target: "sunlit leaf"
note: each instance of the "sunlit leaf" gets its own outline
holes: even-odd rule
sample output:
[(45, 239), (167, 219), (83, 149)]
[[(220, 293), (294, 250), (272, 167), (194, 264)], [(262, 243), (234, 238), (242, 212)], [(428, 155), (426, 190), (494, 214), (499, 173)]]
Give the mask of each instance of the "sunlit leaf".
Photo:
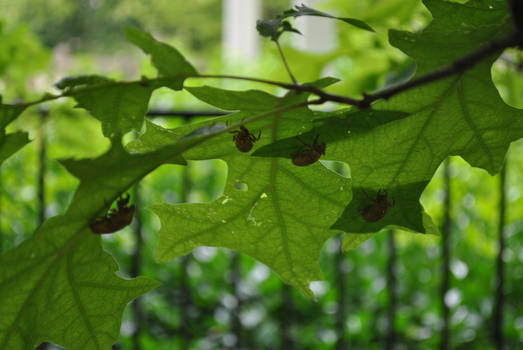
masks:
[(146, 53), (151, 55), (153, 65), (158, 69), (159, 75), (170, 78), (165, 85), (175, 90), (181, 90), (183, 87), (183, 83), (186, 77), (193, 76), (197, 74), (196, 70), (176, 49), (171, 46), (156, 40), (148, 33), (133, 27), (125, 27), (124, 31), (128, 40), (140, 48)]
[(62, 161), (67, 170), (80, 179), (80, 184), (66, 214), (46, 220), (33, 236), (14, 249), (0, 256), (0, 264), (4, 267), (0, 271), (0, 298), (9, 301), (0, 305), (0, 349), (32, 349), (42, 341), (50, 341), (72, 349), (108, 349), (117, 340), (123, 309), (129, 301), (155, 287), (158, 283), (145, 278), (129, 280), (120, 278), (115, 274), (117, 266), (112, 257), (103, 250), (100, 244), (100, 236), (92, 233), (88, 225), (93, 219), (106, 212), (111, 203), (141, 178), (161, 165), (181, 158), (182, 152), (214, 135), (207, 134), (187, 138), (146, 154), (129, 154), (116, 142), (106, 154), (94, 159)]
[(26, 108), (26, 106), (22, 105), (15, 105), (1, 104), (2, 100), (1, 94), (0, 96), (0, 129), (4, 129), (8, 124), (19, 116)]
[(0, 94), (0, 164), (20, 149), (29, 142), (27, 133), (23, 132), (17, 132), (6, 134), (5, 131), (5, 127), (19, 116), (27, 107), (23, 105), (12, 105), (2, 104), (2, 97)]
[(374, 32), (373, 28), (363, 21), (357, 19), (345, 17), (339, 17), (308, 7), (303, 4), (299, 5), (296, 5), (294, 9), (291, 9), (284, 12), (284, 17), (295, 17), (293, 18), (304, 16), (312, 16), (328, 18), (337, 19), (356, 27), (367, 31)]
[(99, 236), (92, 235), (82, 222), (63, 216), (48, 220), (31, 238), (15, 249), (1, 256), (0, 261), (3, 267), (0, 272), (0, 296), (5, 302), (0, 305), (0, 349), (33, 349), (43, 341), (51, 341), (71, 349), (109, 349), (118, 337), (123, 309), (131, 300), (157, 286), (157, 282), (144, 278), (129, 280), (118, 277), (115, 273), (119, 268), (113, 258), (101, 248)]
[(28, 138), (28, 134), (24, 132), (15, 132), (17, 133), (12, 133), (5, 135), (2, 133), (0, 133), (0, 164), (24, 146), (30, 142)]
[[(311, 296), (308, 283), (322, 278), (318, 263), (319, 254), (324, 242), (338, 232), (329, 229), (351, 197), (350, 180), (336, 174), (319, 163), (306, 167), (297, 167), (288, 159), (247, 157), (236, 149), (231, 134), (217, 137), (202, 146), (188, 151), (184, 154), (187, 159), (204, 159), (221, 158), (229, 164), (228, 179), (223, 196), (210, 203), (171, 205), (166, 204), (154, 206), (152, 210), (159, 215), (162, 225), (158, 250), (158, 260), (166, 261), (187, 253), (200, 245), (227, 247), (252, 256), (268, 265), (287, 282), (297, 287), (305, 294)], [(207, 87), (189, 89), (192, 94), (222, 109), (226, 100), (228, 110), (242, 110), (234, 115), (214, 119), (212, 123), (233, 123), (242, 121), (276, 106), (283, 107), (301, 102), (308, 98), (306, 94), (290, 94), (283, 99), (257, 91), (250, 91), (242, 93)], [(248, 128), (256, 133), (261, 132), (261, 138), (255, 146), (266, 144), (277, 138), (289, 136), (306, 127), (310, 128), (316, 115), (307, 108), (301, 108), (276, 114), (258, 122), (249, 123)], [(162, 130), (155, 128), (140, 139), (141, 145), (147, 149), (154, 140), (151, 136), (161, 134)], [(163, 132), (161, 139), (168, 137), (176, 139), (177, 135), (198, 126), (190, 126)], [(246, 96), (255, 96), (263, 100), (264, 104), (258, 104), (259, 111), (253, 110), (252, 105), (244, 106)], [(318, 84), (331, 83), (328, 79)]]
[(108, 84), (113, 83), (113, 81), (106, 77), (98, 75), (81, 75), (77, 76), (72, 76), (63, 78), (54, 85), (61, 90), (68, 89), (78, 87), (95, 86), (93, 85)]
[[(460, 155), (473, 165), (484, 168), (492, 173), (499, 171), (510, 142), (523, 136), (523, 112), (505, 105), (490, 79), (490, 66), (496, 57), (494, 56), (466, 72), (401, 94), (372, 106), (374, 110), (355, 112), (336, 112), (319, 123), (316, 129), (300, 136), (309, 140), (317, 134), (327, 143), (326, 159), (343, 161), (349, 164), (354, 187), (353, 200), (333, 227), (351, 233), (373, 233), (385, 227), (399, 227), (416, 232), (437, 233), (435, 226), (425, 213), (419, 202), (420, 195), (442, 161), (449, 155)], [(424, 2), (433, 13), (434, 20), (426, 30), (418, 34), (394, 31), (390, 33), (392, 43), (407, 52), (418, 64), (418, 75), (441, 67), (511, 30), (510, 16), (502, 4), (489, 2), (474, 2), (474, 6), (432, 0)], [(384, 217), (374, 222), (365, 221), (362, 212), (373, 204), (378, 190), (386, 190), (389, 201), (396, 204), (388, 209)], [(291, 157), (292, 153), (293, 137), (255, 151), (255, 155)]]
[(140, 83), (119, 83), (112, 81), (112, 84), (100, 84), (90, 85), (86, 88), (75, 90), (70, 93), (78, 103), (77, 107), (84, 108), (90, 112), (93, 116), (102, 122), (102, 129), (105, 136), (112, 137), (123, 134), (132, 130), (140, 130), (143, 123), (144, 117), (148, 109), (148, 105), (151, 94), (154, 88)]
[(305, 16), (311, 16), (328, 18), (340, 20), (358, 28), (369, 31), (374, 32), (374, 29), (364, 22), (357, 19), (345, 17), (338, 17), (313, 9), (302, 4), (295, 6), (295, 8), (284, 11), (282, 14), (273, 19), (263, 20), (258, 20), (256, 24), (256, 29), (261, 36), (268, 37), (277, 42), (279, 38), (284, 32), (293, 32), (298, 34), (302, 34), (296, 29), (285, 19), (291, 17), (295, 18)]

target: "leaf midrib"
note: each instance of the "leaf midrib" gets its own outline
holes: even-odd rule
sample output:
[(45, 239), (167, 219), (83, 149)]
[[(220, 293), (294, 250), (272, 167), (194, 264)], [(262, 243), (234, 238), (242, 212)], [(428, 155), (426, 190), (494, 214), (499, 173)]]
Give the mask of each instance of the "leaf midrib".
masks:
[(67, 273), (68, 281), (70, 285), (72, 294), (78, 308), (78, 310), (87, 329), (97, 349), (101, 349), (99, 344), (98, 339), (95, 334), (93, 326), (89, 320), (88, 316), (84, 307), (82, 303), (76, 287), (72, 270), (72, 254), (70, 250), (67, 255), (66, 265), (67, 269), (66, 268)]

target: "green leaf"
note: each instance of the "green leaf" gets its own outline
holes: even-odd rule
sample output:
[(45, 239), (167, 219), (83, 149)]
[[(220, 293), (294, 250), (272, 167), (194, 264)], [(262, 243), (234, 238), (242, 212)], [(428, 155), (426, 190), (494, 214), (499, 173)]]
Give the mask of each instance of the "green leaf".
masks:
[(268, 110), (278, 108), (282, 103), (282, 99), (279, 98), (259, 90), (236, 91), (222, 90), (207, 86), (201, 87), (188, 87), (185, 89), (200, 100), (224, 110), (236, 110), (253, 111)]
[(143, 123), (143, 118), (147, 112), (148, 104), (152, 91), (158, 87), (165, 86), (175, 90), (182, 90), (185, 78), (198, 74), (193, 66), (174, 48), (153, 38), (150, 34), (133, 27), (127, 27), (123, 30), (129, 41), (141, 48), (144, 52), (152, 55), (152, 62), (158, 70), (161, 77), (166, 79), (157, 79), (153, 81), (147, 79), (137, 82), (117, 82), (98, 75), (75, 76), (62, 79), (56, 85), (59, 89), (66, 89), (66, 94), (75, 98), (79, 107), (87, 109), (93, 116), (101, 121), (104, 135), (111, 138), (117, 138), (121, 135), (131, 130), (139, 130)]
[(259, 34), (264, 37), (270, 37), (272, 40), (277, 41), (282, 32), (280, 30), (281, 21), (280, 17), (275, 19), (263, 20), (257, 20), (256, 24), (256, 28)]
[[(494, 55), (469, 71), (400, 95), (375, 107), (382, 109), (400, 109), (410, 114), (411, 123), (416, 123), (411, 130), (411, 134), (418, 135), (416, 139), (410, 141), (406, 147), (410, 154), (420, 149), (430, 147), (432, 152), (430, 159), (442, 159), (448, 155), (460, 155), (472, 165), (483, 168), (492, 174), (497, 173), (501, 167), (509, 144), (523, 136), (523, 111), (507, 106), (502, 100), (491, 79), (491, 66), (498, 55)], [(488, 42), (513, 30), (510, 15), (503, 2), (491, 1), (471, 1), (465, 5), (435, 0), (428, 0), (424, 3), (434, 16), (434, 20), (426, 30), (417, 34), (395, 31), (391, 31), (391, 43), (411, 56), (418, 65), (418, 75), (422, 74), (448, 64), (467, 53), (484, 45)], [(400, 171), (406, 171), (412, 159), (408, 159)], [(433, 50), (436, 45), (439, 49)]]
[[(499, 171), (510, 142), (523, 136), (523, 112), (507, 106), (501, 99), (491, 80), (490, 68), (496, 57), (494, 56), (470, 70), (452, 77), (398, 95), (385, 102), (374, 105), (375, 109), (400, 111), (408, 115), (375, 127), (367, 133), (356, 133), (335, 147), (340, 151), (334, 159), (343, 159), (350, 164), (355, 186), (374, 190), (388, 189), (391, 197), (396, 197), (396, 205), (375, 229), (394, 224), (419, 232), (420, 225), (426, 228), (421, 232), (436, 233), (435, 226), (421, 208), (419, 201), (421, 193), (441, 162), (449, 155), (460, 155), (472, 165), (486, 169), (492, 174)], [(494, 1), (475, 1), (464, 4), (433, 0), (429, 0), (424, 2), (435, 19), (423, 32), (417, 34), (395, 31), (390, 32), (391, 43), (409, 54), (418, 64), (417, 76), (449, 64), (458, 58), (511, 30), (510, 16), (505, 7)], [(365, 195), (355, 190), (354, 199), (334, 227), (351, 232), (370, 232), (375, 223), (369, 223), (364, 227), (355, 220), (359, 209), (355, 203), (365, 203)], [(398, 211), (403, 217), (390, 222), (387, 217), (394, 217)]]
[(104, 84), (109, 84), (114, 82), (106, 77), (98, 75), (81, 75), (79, 76), (75, 76), (65, 77), (55, 84), (56, 87), (62, 90), (80, 87), (90, 86)]
[(51, 341), (71, 349), (109, 349), (118, 338), (123, 310), (132, 299), (156, 287), (158, 283), (146, 278), (138, 278), (130, 280), (118, 277), (115, 273), (119, 268), (113, 258), (103, 250), (100, 244), (100, 237), (88, 232), (84, 223), (76, 222), (67, 216), (52, 218), (44, 223), (32, 238), (28, 240), (15, 249), (0, 256), (0, 261), (3, 267), (0, 272), (0, 298), (6, 302), (0, 303), (0, 349), (33, 349), (43, 341)]
[[(353, 200), (333, 227), (351, 233), (372, 233), (386, 227), (396, 227), (417, 232), (437, 234), (436, 227), (419, 202), (420, 195), (442, 161), (449, 155), (460, 155), (472, 165), (484, 168), (493, 174), (499, 171), (510, 142), (523, 136), (523, 112), (508, 106), (502, 101), (490, 78), (490, 67), (496, 57), (494, 56), (467, 72), (397, 95), (387, 101), (374, 104), (372, 110), (355, 112), (343, 111), (328, 114), (316, 125), (316, 129), (299, 136), (310, 142), (316, 135), (320, 135), (320, 141), (327, 143), (325, 159), (343, 161), (350, 165), (353, 184)], [(434, 20), (427, 29), (418, 34), (391, 31), (391, 43), (409, 53), (418, 64), (418, 75), (451, 63), (463, 55), (511, 31), (510, 14), (497, 1), (483, 1), (465, 5), (443, 1), (432, 0), (424, 2), (433, 13)], [(372, 199), (379, 190), (387, 190), (389, 202), (395, 200), (395, 206), (388, 209), (386, 215), (376, 222), (365, 222), (360, 211), (374, 203), (364, 192), (363, 188)], [(256, 151), (253, 155), (290, 157), (295, 150), (296, 141), (291, 137)]]
[[(322, 118), (317, 121), (314, 129), (298, 136), (301, 141), (296, 137), (292, 137), (281, 140), (274, 144), (259, 148), (253, 154), (253, 156), (290, 158), (302, 148), (302, 142), (309, 144), (319, 135), (319, 143), (327, 143), (325, 159), (343, 161), (349, 164), (353, 181), (353, 199), (333, 228), (352, 233), (373, 233), (389, 225), (398, 226), (404, 229), (420, 232), (425, 232), (423, 221), (423, 210), (417, 200), (426, 183), (411, 183), (396, 188), (369, 186), (357, 186), (363, 170), (373, 175), (379, 168), (370, 168), (369, 159), (374, 160), (367, 150), (371, 149), (385, 147), (390, 140), (386, 137), (379, 139), (372, 136), (372, 130), (407, 117), (406, 113), (391, 111), (360, 112), (344, 111), (339, 111), (331, 113), (324, 113)], [(380, 188), (388, 191), (389, 202), (395, 201), (396, 205), (388, 210), (384, 218), (372, 223), (366, 222), (361, 215), (362, 209), (374, 204), (365, 194), (366, 192), (373, 199)], [(383, 160), (388, 155), (382, 150)]]
[(134, 27), (125, 27), (124, 32), (128, 40), (140, 48), (146, 53), (151, 55), (152, 63), (158, 70), (160, 76), (169, 78), (164, 85), (175, 90), (182, 90), (185, 78), (192, 76), (197, 75), (197, 71), (180, 53), (180, 52), (171, 46), (156, 40), (148, 33)]
[(291, 17), (295, 18), (303, 16), (313, 16), (337, 19), (356, 27), (368, 31), (375, 32), (373, 28), (363, 21), (351, 18), (343, 17), (338, 17), (313, 9), (303, 5), (298, 5), (293, 9), (286, 10), (280, 15), (273, 19), (263, 20), (258, 20), (256, 24), (256, 28), (259, 34), (264, 37), (270, 37), (272, 41), (277, 41), (284, 32), (293, 32), (298, 34), (302, 34), (287, 21), (284, 19)]
[(283, 21), (281, 17), (278, 17), (274, 19), (264, 20), (257, 20), (256, 24), (256, 28), (259, 34), (264, 37), (269, 37), (272, 41), (277, 41), (281, 35), (285, 32), (293, 32), (301, 35), (301, 32), (293, 27), (288, 21)]
[[(161, 219), (160, 241), (157, 252), (158, 261), (167, 261), (184, 254), (201, 245), (225, 247), (247, 254), (264, 263), (280, 275), (285, 282), (295, 286), (308, 296), (312, 296), (308, 283), (322, 278), (318, 260), (324, 241), (338, 232), (329, 229), (351, 198), (350, 179), (344, 178), (329, 170), (319, 163), (306, 167), (296, 167), (289, 159), (248, 157), (236, 149), (231, 135), (222, 135), (185, 153), (186, 159), (208, 159), (219, 158), (225, 160), (229, 167), (227, 181), (223, 196), (210, 203), (173, 205), (163, 204), (151, 208)], [(175, 138), (197, 126), (240, 122), (272, 108), (276, 105), (283, 107), (306, 101), (307, 95), (290, 93), (284, 98), (270, 97), (261, 92), (249, 91), (242, 93), (207, 87), (189, 89), (196, 96), (204, 96), (205, 101), (219, 107), (224, 107), (222, 101), (227, 101), (227, 109), (242, 111), (233, 115), (214, 119), (210, 122), (164, 131), (164, 137)], [(316, 114), (303, 107), (295, 110), (279, 113), (262, 120), (247, 124), (248, 129), (255, 133), (261, 132), (261, 138), (254, 146), (271, 143), (275, 139), (292, 135), (304, 127), (311, 127)], [(253, 112), (252, 105), (246, 106), (244, 102), (247, 96), (254, 96), (271, 103), (255, 105), (260, 109)], [(153, 147), (144, 140), (142, 147)], [(151, 133), (161, 133), (160, 129), (153, 129)], [(152, 138), (143, 136), (151, 142)]]
[(17, 132), (5, 135), (5, 127), (18, 117), (27, 107), (26, 105), (14, 105), (2, 104), (2, 97), (0, 94), (0, 165), (9, 157), (20, 149), (25, 145), (30, 142), (28, 138), (28, 134), (24, 132)]
[(307, 6), (303, 4), (301, 5), (296, 5), (294, 9), (292, 9), (285, 11), (283, 17), (293, 17), (295, 18), (303, 16), (313, 16), (329, 18), (340, 20), (351, 25), (364, 30), (372, 32), (376, 31), (369, 25), (363, 21), (357, 19), (345, 17), (339, 17), (307, 7)]
[(180, 157), (184, 151), (212, 137), (223, 129), (209, 133), (185, 137), (153, 152), (142, 154), (128, 154), (119, 143), (114, 143), (108, 152), (96, 159), (72, 160), (61, 161), (67, 170), (80, 179), (80, 184), (65, 215), (52, 218), (46, 221), (33, 236), (11, 251), (0, 256), (0, 265), (4, 267), (0, 271), (0, 298), (6, 302), (0, 304), (0, 349), (31, 349), (44, 340), (51, 341), (71, 349), (109, 349), (118, 337), (123, 309), (129, 301), (155, 287), (157, 283), (145, 278), (127, 280), (114, 275), (118, 267), (112, 258), (100, 246), (100, 236), (92, 233), (88, 225), (93, 219), (105, 213), (112, 202), (144, 176), (161, 165)]
[(30, 142), (28, 136), (27, 132), (17, 132), (4, 135), (3, 130), (0, 134), (0, 165), (8, 158), (24, 146)]
[(342, 249), (343, 253), (344, 252), (355, 249), (361, 245), (361, 244), (375, 236), (373, 235), (375, 234), (345, 234), (343, 238)]
[(19, 116), (27, 107), (28, 106), (22, 105), (17, 105), (1, 104), (2, 100), (2, 96), (0, 94), (0, 129), (4, 129), (8, 124)]
[[(106, 79), (107, 83), (100, 84), (101, 80), (84, 80), (82, 83), (83, 88), (78, 88), (71, 91), (70, 94), (78, 103), (77, 107), (84, 108), (90, 112), (94, 117), (102, 122), (102, 129), (105, 136), (110, 137), (116, 137), (132, 130), (140, 130), (147, 110), (150, 97), (154, 87), (138, 82), (127, 83), (123, 82), (120, 83)], [(70, 86), (77, 86), (79, 80), (66, 82)], [(90, 85), (85, 86), (85, 84), (94, 84)]]

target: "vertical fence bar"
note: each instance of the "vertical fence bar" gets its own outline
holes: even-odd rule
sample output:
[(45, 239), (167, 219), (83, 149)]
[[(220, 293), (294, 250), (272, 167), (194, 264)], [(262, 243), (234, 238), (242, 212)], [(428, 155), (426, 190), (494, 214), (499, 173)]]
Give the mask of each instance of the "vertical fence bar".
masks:
[[(140, 183), (136, 183), (134, 190), (134, 199), (136, 210), (134, 230), (135, 234), (135, 245), (131, 262), (131, 270), (130, 272), (132, 277), (138, 277), (141, 273), (143, 237), (142, 227), (141, 208), (142, 210), (140, 191)], [(140, 339), (140, 335), (144, 321), (144, 317), (140, 296), (133, 301), (132, 306), (134, 322), (134, 329), (132, 335), (132, 344), (134, 350), (141, 350)]]
[(183, 348), (187, 348), (192, 340), (193, 337), (191, 324), (192, 324), (190, 315), (188, 311), (193, 302), (189, 280), (188, 268), (191, 258), (191, 254), (187, 254), (181, 258), (181, 267), (182, 269), (180, 281), (180, 299), (178, 303), (181, 309), (182, 317), (182, 322), (181, 331), (183, 339)]
[[(46, 209), (45, 202), (46, 198), (45, 197), (46, 192), (45, 189), (46, 155), (46, 121), (48, 114), (48, 110), (39, 110), (39, 141), (37, 145), (38, 149), (38, 164), (37, 185), (38, 213), (38, 219), (37, 223), (39, 227), (44, 221)], [(43, 341), (35, 350), (45, 350), (49, 349), (49, 343)]]
[(237, 302), (235, 307), (233, 308), (232, 313), (231, 325), (232, 331), (236, 338), (236, 343), (234, 347), (236, 349), (244, 349), (243, 333), (241, 321), (240, 316), (242, 305), (242, 299), (240, 291), (241, 269), (241, 256), (238, 252), (233, 252), (232, 256), (231, 265), (231, 284), (232, 290)]
[(282, 283), (281, 296), (282, 302), (279, 315), (279, 320), (281, 332), (281, 349), (294, 349), (294, 343), (293, 338), (291, 332), (291, 327), (294, 317), (294, 308), (292, 298), (292, 291), (290, 286), (286, 284)]
[(504, 267), (503, 256), (505, 248), (505, 236), (504, 232), (506, 207), (506, 170), (508, 162), (503, 167), (500, 174), (499, 190), (500, 194), (499, 209), (498, 238), (498, 254), (496, 260), (496, 272), (497, 270), (496, 281), (495, 299), (494, 310), (494, 341), (497, 350), (502, 350), (504, 346), (503, 323), (504, 287)]
[(397, 280), (396, 269), (397, 261), (395, 236), (395, 230), (388, 231), (387, 240), (388, 261), (387, 264), (387, 274), (386, 278), (387, 282), (387, 287), (389, 302), (387, 313), (387, 330), (385, 346), (385, 350), (390, 350), (394, 349), (396, 340), (395, 320), (397, 307)]
[(336, 282), (338, 293), (338, 298), (335, 319), (335, 326), (337, 337), (337, 341), (335, 347), (336, 350), (343, 350), (348, 349), (348, 343), (346, 337), (346, 326), (345, 326), (347, 317), (346, 286), (345, 279), (346, 275), (345, 260), (344, 254), (342, 250), (343, 234), (340, 234), (337, 240), (337, 249), (335, 257), (336, 277)]
[(2, 183), (2, 167), (0, 164), (0, 255), (3, 251), (3, 243), (4, 237), (2, 227), (3, 210), (2, 203), (2, 196), (3, 192)]
[[(180, 293), (180, 299), (178, 303), (181, 308), (182, 318), (182, 326), (181, 330), (183, 338), (183, 348), (188, 348), (193, 338), (191, 317), (188, 311), (191, 307), (193, 303), (189, 279), (188, 268), (192, 255), (191, 253), (190, 253), (182, 257), (181, 262)], [(182, 179), (183, 182), (180, 197), (181, 202), (187, 202), (191, 187), (191, 180), (188, 168), (190, 165), (186, 165), (183, 170)], [(187, 123), (189, 119), (184, 118), (185, 122)]]
[(45, 186), (46, 158), (46, 122), (48, 111), (44, 110), (40, 110), (40, 122), (39, 131), (40, 135), (39, 146), (39, 153), (38, 157), (39, 161), (38, 184), (38, 201), (39, 205), (38, 212), (39, 212), (38, 219), (38, 225), (41, 225), (45, 219), (46, 206), (45, 205), (45, 193), (46, 195)]
[(451, 220), (451, 194), (450, 171), (450, 160), (448, 157), (444, 163), (444, 191), (445, 195), (444, 200), (444, 222), (442, 232), (441, 244), (442, 258), (442, 278), (440, 296), (442, 311), (442, 324), (440, 349), (445, 350), (449, 349), (449, 321), (450, 311), (445, 301), (445, 298), (449, 289), (450, 281), (450, 243)]

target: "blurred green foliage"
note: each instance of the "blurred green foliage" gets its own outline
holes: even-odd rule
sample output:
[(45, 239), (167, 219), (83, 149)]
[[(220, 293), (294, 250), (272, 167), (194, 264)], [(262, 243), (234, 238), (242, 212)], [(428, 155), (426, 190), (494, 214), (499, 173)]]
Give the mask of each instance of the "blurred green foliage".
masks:
[[(223, 189), (227, 169), (225, 163), (217, 161), (189, 162), (187, 167), (166, 164), (145, 178), (139, 186), (141, 233), (136, 233), (136, 225), (104, 238), (104, 245), (119, 261), (122, 276), (130, 276), (137, 254), (137, 234), (142, 234), (140, 274), (162, 281), (163, 285), (139, 299), (144, 315), (138, 340), (143, 349), (201, 349), (234, 348), (239, 336), (246, 349), (273, 349), (282, 346), (286, 328), (293, 342), (293, 349), (332, 349), (337, 340), (335, 321), (339, 298), (337, 282), (341, 275), (345, 276), (347, 308), (346, 337), (352, 349), (382, 349), (386, 332), (386, 312), (389, 302), (385, 273), (388, 262), (386, 231), (342, 256), (341, 268), (336, 263), (340, 241), (332, 239), (326, 243), (321, 260), (326, 279), (314, 285), (317, 303), (288, 288), (263, 265), (246, 256), (234, 257), (234, 253), (223, 249), (199, 248), (186, 258), (159, 265), (154, 260), (159, 220), (145, 208), (157, 203), (206, 202), (218, 197)], [(121, 25), (128, 24), (142, 26), (184, 43), (190, 55), (198, 55), (209, 72), (231, 72), (281, 80), (285, 73), (271, 42), (265, 40), (263, 54), (258, 62), (233, 65), (222, 62), (218, 53), (221, 34), (220, 2), (208, 0), (186, 2), (156, 1), (152, 4), (136, 0), (86, 1), (58, 0), (0, 0), (5, 23), (0, 26), (0, 91), (7, 100), (27, 95), (27, 80), (48, 66), (49, 53), (47, 49), (65, 41), (87, 54), (78, 54), (73, 69), (98, 73), (100, 69), (89, 51), (108, 52), (122, 49)], [(43, 121), (37, 110), (25, 115), (11, 128), (27, 130), (34, 141), (1, 165), (0, 238), (2, 251), (14, 248), (38, 226), (38, 182), (40, 139), (46, 135), (45, 213), (48, 218), (65, 210), (78, 183), (56, 160), (71, 157), (93, 157), (107, 150), (108, 141), (102, 137), (100, 123), (83, 111), (70, 109), (71, 105), (58, 103), (50, 106), (49, 117)], [(472, 169), (459, 157), (451, 161), (452, 195), (452, 275), (450, 296), (452, 349), (492, 349), (491, 337), (498, 213), (497, 209), (499, 176), (493, 177), (482, 170)], [(349, 1), (330, 0), (318, 9), (363, 19), (377, 29), (378, 36), (355, 30), (339, 31), (339, 46), (336, 51), (322, 55), (304, 53), (292, 48), (290, 39), (283, 42), (288, 61), (299, 81), (309, 81), (326, 74), (342, 78), (343, 82), (332, 87), (330, 91), (353, 95), (372, 90), (409, 74), (410, 61), (387, 43), (387, 28), (420, 29), (431, 19), (418, 0)], [(407, 349), (429, 349), (438, 347), (440, 334), (440, 257), (439, 238), (397, 232), (399, 303), (396, 319), (397, 343)], [(515, 349), (523, 342), (523, 182), (523, 141), (512, 144), (507, 163), (507, 251), (503, 258), (506, 266), (505, 334), (508, 348)], [(523, 79), (520, 68), (521, 54), (510, 50), (493, 66), (493, 78), (506, 103), (523, 108)], [(437, 223), (442, 223), (443, 180), (441, 168), (424, 192), (422, 203)], [(155, 93), (153, 106), (201, 108), (190, 96), (161, 91)], [(120, 348), (132, 350), (135, 314), (128, 307), (121, 333)], [(272, 1), (264, 11), (265, 18), (270, 18), (288, 6), (286, 1)], [(156, 118), (155, 122), (171, 127), (185, 123), (181, 118)], [(244, 87), (241, 83), (219, 82), (217, 86)], [(234, 318), (240, 319), (241, 331), (234, 328)], [(231, 272), (238, 268), (240, 279)]]
[(8, 25), (0, 16), (0, 93), (6, 99), (19, 99), (26, 95), (26, 79), (29, 75), (41, 72), (46, 68), (49, 62), (49, 52), (44, 48), (39, 39), (26, 25)]

